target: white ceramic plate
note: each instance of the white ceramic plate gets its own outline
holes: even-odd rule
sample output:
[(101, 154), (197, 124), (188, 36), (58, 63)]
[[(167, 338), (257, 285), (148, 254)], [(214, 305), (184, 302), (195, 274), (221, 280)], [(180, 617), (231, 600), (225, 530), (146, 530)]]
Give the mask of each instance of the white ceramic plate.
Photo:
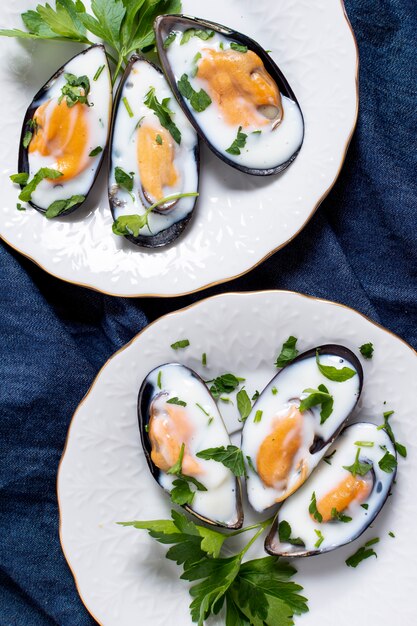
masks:
[[(188, 610), (189, 599), (186, 582), (179, 580), (179, 568), (164, 558), (165, 548), (149, 538), (145, 532), (117, 526), (116, 521), (169, 518), (169, 499), (151, 478), (140, 444), (136, 410), (138, 388), (148, 371), (162, 363), (177, 359), (208, 378), (229, 371), (247, 378), (248, 393), (262, 389), (276, 371), (273, 364), (282, 342), (291, 334), (298, 336), (300, 351), (327, 342), (342, 343), (356, 352), (361, 344), (371, 341), (375, 348), (373, 360), (363, 362), (365, 378), (364, 390), (355, 417), (380, 423), (383, 410), (394, 409), (393, 426), (399, 440), (408, 446), (409, 459), (400, 462), (394, 493), (370, 530), (353, 544), (331, 553), (295, 562), (300, 573), (297, 577), (310, 601), (310, 613), (298, 620), (306, 626), (335, 623), (339, 626), (391, 626), (398, 623), (399, 606), (404, 624), (413, 624), (417, 611), (414, 574), (417, 552), (414, 530), (417, 509), (414, 495), (417, 478), (417, 422), (415, 414), (415, 384), (417, 377), (417, 360), (414, 351), (401, 340), (356, 312), (343, 306), (294, 293), (274, 291), (244, 294), (228, 294), (208, 299), (160, 319), (149, 326), (104, 366), (73, 418), (59, 472), (58, 491), (61, 519), (61, 543), (86, 607), (103, 626), (130, 626), (137, 623), (156, 626), (171, 624), (191, 625)], [(368, 559), (355, 570), (345, 566), (345, 559), (369, 538), (382, 537), (377, 547), (378, 559)], [(230, 432), (239, 427), (236, 407), (222, 405), (221, 409)], [(186, 337), (192, 342), (188, 349), (174, 353), (170, 346), (173, 341)], [(208, 368), (201, 367), (201, 354), (207, 352)], [(245, 524), (253, 519), (246, 507)], [(261, 541), (255, 554), (263, 556)], [(395, 540), (387, 535), (392, 529)]]
[[(0, 138), (0, 170), (3, 174), (0, 228), (0, 235), (14, 248), (29, 257), (50, 273), (64, 280), (118, 296), (158, 295), (171, 296), (193, 292), (245, 273), (294, 237), (304, 226), (335, 181), (342, 164), (357, 117), (357, 51), (353, 35), (340, 0), (213, 0), (208, 2), (183, 1), (183, 12), (221, 22), (253, 37), (269, 50), (291, 83), (304, 113), (306, 128), (304, 145), (294, 164), (280, 176), (263, 179), (242, 174), (220, 162), (204, 147), (202, 155), (201, 180), (201, 195), (195, 217), (185, 235), (169, 248), (156, 251), (143, 250), (112, 234), (112, 221), (105, 191), (105, 174), (100, 177), (89, 206), (72, 216), (49, 221), (31, 209), (23, 213), (16, 210), (17, 190), (7, 178), (16, 171), (18, 142), (24, 113), (34, 94), (57, 68), (80, 49), (57, 43), (21, 43), (11, 40), (2, 40), (2, 61), (0, 68), (2, 134)], [(11, 0), (0, 5), (0, 24), (6, 28), (21, 27), (19, 13), (36, 5), (35, 0)]]

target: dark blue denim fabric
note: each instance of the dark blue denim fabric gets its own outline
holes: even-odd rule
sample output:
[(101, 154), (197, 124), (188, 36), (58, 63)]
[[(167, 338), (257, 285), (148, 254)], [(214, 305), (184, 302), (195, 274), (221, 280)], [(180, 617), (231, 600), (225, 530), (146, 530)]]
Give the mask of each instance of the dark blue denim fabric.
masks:
[(339, 301), (356, 308), (417, 346), (416, 128), (415, 124), (416, 64), (415, 26), (417, 17), (416, 0), (347, 0), (347, 10), (357, 37), (361, 55), (360, 108), (359, 122), (339, 181), (307, 228), (288, 246), (246, 277), (194, 296), (168, 300), (132, 300), (112, 298), (60, 282), (3, 245), (0, 250), (0, 334), (0, 625), (5, 626), (84, 626), (94, 623), (79, 599), (59, 545), (57, 504), (55, 489), (56, 473), (71, 416), (104, 361), (155, 317), (207, 296), (225, 291), (285, 288)]

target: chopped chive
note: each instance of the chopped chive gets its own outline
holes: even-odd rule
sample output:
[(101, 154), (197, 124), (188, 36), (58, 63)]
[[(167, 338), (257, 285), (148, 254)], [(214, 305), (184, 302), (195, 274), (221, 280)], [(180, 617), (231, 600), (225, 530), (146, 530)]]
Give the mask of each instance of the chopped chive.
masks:
[(162, 371), (159, 371), (157, 381), (157, 385), (159, 389), (162, 389)]
[(105, 67), (105, 65), (103, 65), (99, 67), (96, 73), (93, 78), (93, 81), (97, 81), (103, 71)]
[(354, 445), (361, 447), (374, 447), (374, 442), (368, 441), (356, 441)]
[(393, 538), (395, 538), (395, 534), (391, 531), (389, 531), (388, 535)]
[(209, 427), (214, 420), (214, 417), (210, 417), (208, 421), (208, 425)]
[(130, 118), (131, 118), (135, 115), (134, 114), (126, 97), (123, 97), (122, 100), (124, 104)]
[(272, 388), (272, 393), (273, 395), (277, 395), (278, 391), (279, 390), (275, 387)]
[(314, 545), (318, 549), (323, 542), (324, 540), (324, 537), (321, 531), (317, 529), (313, 529), (316, 534), (318, 538), (318, 539)]
[(254, 419), (254, 423), (258, 423), (260, 422), (262, 418), (263, 412), (262, 410), (257, 410)]
[(206, 353), (203, 353), (202, 356), (202, 364), (203, 366), (207, 366), (207, 357)]
[(198, 403), (196, 403), (196, 406), (207, 416), (211, 415)]
[(160, 134), (157, 134), (156, 137), (156, 143), (160, 145), (164, 144), (163, 143), (163, 142), (162, 138)]

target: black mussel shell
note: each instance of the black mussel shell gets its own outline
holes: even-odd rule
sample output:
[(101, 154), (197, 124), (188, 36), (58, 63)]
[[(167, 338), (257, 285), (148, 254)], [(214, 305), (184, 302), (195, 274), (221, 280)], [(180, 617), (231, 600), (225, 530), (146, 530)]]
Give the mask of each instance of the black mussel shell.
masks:
[[(211, 396), (210, 392), (201, 378), (197, 373), (183, 365), (178, 363), (166, 363), (151, 371), (144, 380), (139, 391), (137, 408), (140, 437), (145, 456), (150, 472), (160, 487), (161, 486), (159, 481), (161, 470), (154, 465), (151, 456), (152, 449), (150, 439), (146, 429), (149, 422), (151, 404), (155, 397), (164, 391), (156, 388), (149, 380), (149, 375), (153, 372), (171, 366), (178, 366), (184, 368), (189, 372), (205, 387), (207, 394)], [(236, 478), (235, 496), (236, 498), (237, 520), (234, 524), (226, 525), (204, 517), (196, 512), (190, 505), (184, 505), (185, 509), (200, 520), (210, 525), (233, 529), (238, 529), (242, 527), (244, 518), (242, 499), (242, 492), (240, 479)]]
[[(307, 550), (302, 546), (294, 546), (293, 550), (289, 551), (277, 549), (277, 542), (276, 540), (278, 532), (279, 512), (285, 501), (280, 504), (271, 528), (265, 540), (264, 546), (267, 553), (274, 556), (280, 556), (288, 558), (316, 556), (317, 555), (327, 553), (349, 544), (361, 536), (369, 527), (373, 522), (384, 506), (390, 494), (390, 487), (384, 497), (379, 502), (378, 507), (373, 509), (367, 517), (366, 522), (357, 532), (350, 536), (347, 536), (344, 542), (336, 545), (330, 546), (324, 549)], [(373, 489), (378, 488), (378, 481), (377, 481), (374, 468), (372, 470)], [(391, 487), (394, 482), (397, 470), (396, 469), (388, 476)], [(340, 434), (342, 435), (351, 428), (357, 425), (357, 422), (343, 429)], [(310, 479), (311, 490), (314, 491), (314, 471)], [(367, 458), (360, 458), (363, 463)], [(349, 523), (347, 523), (345, 528), (349, 529)], [(396, 458), (396, 453), (394, 448), (393, 452)]]
[[(103, 50), (104, 56), (103, 62), (110, 78), (110, 70), (108, 64), (104, 45), (100, 44), (94, 44), (79, 54), (74, 56), (61, 67), (56, 72), (43, 86), (36, 94), (26, 112), (23, 123), (22, 128), (19, 145), (18, 164), (18, 172), (29, 173), (29, 163), (28, 148), (24, 147), (23, 143), (28, 124), (32, 119), (39, 105), (38, 102), (43, 100), (55, 82), (66, 70), (67, 65), (75, 58), (87, 55), (89, 51), (95, 48), (99, 48)], [(62, 216), (66, 216), (74, 212), (84, 204), (96, 180), (100, 170), (108, 140), (109, 133), (108, 131), (106, 146), (104, 146), (99, 158), (93, 180), (92, 185), (82, 195), (86, 198), (83, 202), (75, 205), (65, 212)], [(29, 204), (42, 214), (46, 213), (47, 208), (41, 207), (30, 201)], [(112, 102), (111, 79), (109, 78), (110, 89), (109, 94), (110, 108)], [(110, 130), (111, 108), (109, 114), (109, 130)]]
[[(262, 176), (268, 176), (278, 174), (286, 169), (296, 158), (301, 149), (304, 137), (304, 121), (301, 108), (295, 95), (285, 76), (270, 56), (257, 42), (245, 35), (223, 25), (203, 19), (180, 15), (163, 15), (156, 18), (154, 25), (158, 53), (162, 67), (172, 90), (182, 109), (200, 136), (214, 153), (218, 157), (229, 165), (247, 174)], [(259, 168), (247, 167), (228, 158), (227, 154), (218, 150), (211, 142), (200, 127), (195, 117), (191, 112), (178, 89), (175, 76), (164, 47), (164, 42), (171, 31), (175, 30), (176, 25), (182, 25), (188, 28), (199, 28), (212, 30), (233, 40), (253, 51), (260, 57), (266, 70), (275, 81), (281, 94), (287, 97), (296, 103), (301, 114), (303, 125), (303, 136), (300, 144), (290, 158), (286, 161), (270, 168)]]
[[(167, 228), (154, 235), (146, 236), (140, 235), (136, 236), (132, 235), (124, 235), (126, 239), (138, 246), (150, 248), (156, 248), (168, 245), (178, 238), (184, 231), (187, 227), (193, 216), (198, 197), (196, 197), (193, 208), (184, 218), (174, 223)], [(138, 61), (142, 61), (149, 64), (155, 70), (162, 75), (163, 73), (160, 68), (140, 54), (134, 54), (130, 59), (119, 85), (115, 99), (114, 112), (110, 136), (109, 149), (109, 176), (112, 169), (112, 152), (113, 140), (118, 110), (122, 100), (123, 89), (128, 79), (134, 64)], [(116, 205), (109, 185), (109, 203), (114, 220)], [(194, 156), (198, 172), (200, 167), (199, 144), (198, 139), (196, 145), (194, 152)], [(198, 192), (199, 188), (199, 175), (197, 187), (194, 191)]]

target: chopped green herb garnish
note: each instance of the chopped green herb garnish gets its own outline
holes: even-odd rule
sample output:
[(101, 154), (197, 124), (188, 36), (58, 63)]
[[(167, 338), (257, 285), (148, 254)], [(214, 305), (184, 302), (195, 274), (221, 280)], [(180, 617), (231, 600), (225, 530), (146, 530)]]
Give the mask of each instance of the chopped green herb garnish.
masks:
[(181, 400), (177, 397), (174, 397), (167, 400), (168, 405), (169, 404), (173, 404), (185, 407), (187, 404), (186, 402)]
[(146, 424), (145, 427), (145, 432), (149, 433), (149, 424)]
[(257, 390), (255, 390), (255, 392), (252, 397), (252, 401), (255, 402), (257, 401), (260, 395), (260, 392)]
[(388, 452), (388, 450), (387, 450), (384, 455), (378, 463), (379, 466), (381, 470), (387, 473), (392, 473), (397, 467), (397, 462), (395, 456)]
[(100, 146), (97, 146), (96, 148), (92, 150), (89, 154), (89, 157), (94, 157), (101, 153), (103, 150), (104, 149)]
[(356, 553), (351, 556), (345, 561), (347, 566), (355, 568), (364, 560), (372, 556), (378, 557), (377, 556), (374, 550), (369, 547), (379, 542), (379, 538), (376, 538), (369, 541), (359, 548)]
[(241, 132), (242, 130), (242, 126), (239, 126), (236, 138), (233, 142), (230, 147), (226, 149), (226, 152), (232, 155), (241, 155), (241, 149), (245, 148), (247, 138), (247, 134)]
[(26, 209), (21, 203), (17, 203), (16, 207), (18, 211), (25, 211)]
[(208, 421), (208, 425), (209, 427), (214, 420), (214, 417), (210, 417)]
[(257, 410), (254, 419), (254, 423), (258, 423), (261, 422), (262, 418), (263, 412), (262, 410)]
[(159, 389), (162, 389), (162, 371), (159, 371), (158, 374), (157, 381), (157, 385)]
[(184, 456), (185, 450), (185, 443), (182, 443), (180, 450), (179, 457), (177, 461), (171, 468), (167, 470), (167, 474), (173, 475), (177, 475), (182, 473), (182, 464)]
[(331, 516), (333, 520), (339, 521), (345, 523), (347, 523), (352, 521), (352, 517), (346, 516), (339, 512), (336, 508), (332, 508), (331, 512)]
[(29, 119), (26, 123), (26, 128), (22, 144), (24, 148), (28, 148), (34, 134), (36, 134), (38, 130), (38, 124), (35, 118), (31, 118), (33, 119)]
[(163, 142), (162, 138), (160, 134), (157, 134), (156, 137), (156, 143), (160, 145), (164, 144), (163, 143)]
[(121, 216), (114, 221), (112, 228), (114, 234), (120, 236), (127, 236), (132, 235), (136, 238), (139, 234), (140, 230), (146, 226), (149, 228), (148, 219), (150, 214), (157, 206), (185, 197), (196, 197), (200, 194), (197, 192), (191, 192), (189, 193), (177, 194), (163, 198), (159, 200), (149, 207), (144, 214), (136, 215), (138, 214)]
[(318, 523), (322, 523), (323, 518), (321, 514), (318, 510), (317, 507), (316, 496), (315, 492), (313, 492), (311, 497), (311, 501), (309, 507), (309, 512)]
[(164, 49), (167, 49), (176, 38), (177, 37), (177, 33), (173, 31), (165, 38), (163, 45)]
[(183, 45), (189, 42), (190, 39), (195, 36), (199, 38), (204, 41), (207, 41), (215, 35), (215, 32), (201, 29), (190, 28), (184, 31), (179, 45)]
[(233, 406), (233, 403), (231, 399), (227, 397), (222, 396), (222, 397), (219, 398), (219, 400), (226, 404), (232, 404)]
[(40, 182), (46, 178), (54, 180), (62, 176), (62, 173), (54, 169), (44, 167), (39, 169), (30, 181), (28, 181), (29, 176), (25, 173), (14, 175), (10, 177), (13, 182), (23, 185), (25, 185), (18, 197), (20, 201), (26, 202), (30, 201), (33, 193), (36, 189)]
[(373, 355), (374, 349), (373, 344), (370, 342), (365, 344), (361, 345), (359, 349), (362, 356), (367, 359), (371, 359)]
[(367, 503), (362, 504), (360, 505), (363, 509), (368, 510), (369, 506), (369, 504)]
[(90, 83), (89, 78), (85, 75), (78, 77), (69, 73), (65, 73), (64, 75), (66, 83), (61, 90), (61, 95), (58, 100), (59, 105), (65, 97), (68, 108), (71, 108), (78, 103), (87, 105), (88, 106), (92, 106), (88, 101), (88, 97), (90, 90)]
[(164, 98), (160, 103), (156, 96), (154, 87), (150, 87), (148, 92), (145, 97), (144, 102), (147, 107), (152, 110), (159, 120), (161, 124), (171, 135), (177, 144), (181, 145), (181, 132), (172, 119), (172, 112), (168, 107), (171, 98)]
[(210, 416), (209, 412), (206, 411), (201, 404), (197, 403), (196, 402), (196, 406), (207, 416)]
[(337, 450), (335, 449), (332, 453), (328, 455), (323, 458), (323, 461), (329, 465), (331, 465), (331, 461), (334, 455), (336, 454)]
[(367, 447), (371, 448), (374, 447), (374, 442), (368, 441), (357, 441), (353, 444), (360, 447)]
[(396, 441), (395, 435), (389, 422), (390, 417), (395, 413), (391, 410), (383, 413), (384, 424), (378, 426), (378, 430), (384, 429), (388, 435), (393, 443), (396, 450), (403, 458), (407, 458), (407, 450), (405, 446)]
[(255, 130), (257, 131), (252, 131), (252, 133), (250, 134), (254, 135), (258, 135), (262, 134), (262, 130)]
[(202, 57), (201, 53), (199, 52), (197, 52), (193, 59), (192, 64), (192, 68), (190, 73), (191, 77), (195, 77), (197, 75), (198, 71), (198, 62)]
[(299, 353), (296, 347), (297, 342), (297, 338), (291, 335), (283, 344), (279, 355), (277, 358), (275, 365), (277, 368), (281, 368), (287, 365), (293, 361)]
[(134, 116), (133, 110), (132, 109), (127, 98), (128, 97), (123, 97), (122, 100), (123, 103), (130, 118), (133, 118)]
[(241, 389), (237, 394), (236, 398), (237, 400), (237, 405), (240, 415), (240, 421), (244, 422), (249, 415), (252, 409), (252, 405), (248, 395), (245, 389)]
[(210, 391), (215, 398), (219, 398), (223, 394), (229, 394), (239, 387), (240, 383), (245, 381), (245, 379), (237, 377), (230, 373), (226, 373), (214, 379), (206, 382), (213, 384), (210, 387)]
[(273, 395), (277, 395), (278, 393), (278, 389), (275, 387), (272, 388), (272, 393)]
[(308, 393), (309, 395), (300, 402), (299, 409), (302, 412), (306, 411), (314, 406), (321, 405), (320, 418), (320, 424), (323, 424), (331, 414), (333, 410), (333, 397), (325, 386), (326, 385), (319, 385), (317, 390), (310, 388), (304, 390), (303, 393)]
[(395, 534), (391, 531), (390, 530), (388, 534), (391, 538), (395, 538)]
[(230, 48), (236, 51), (240, 52), (245, 53), (248, 51), (248, 47), (234, 42), (231, 42), (230, 44)]
[(180, 505), (191, 504), (194, 498), (195, 492), (190, 487), (190, 483), (194, 485), (200, 491), (207, 491), (207, 489), (198, 481), (194, 478), (189, 476), (185, 476), (182, 472), (182, 466), (186, 444), (182, 443), (178, 460), (166, 473), (170, 475), (174, 475), (178, 477), (173, 483), (173, 488), (171, 491), (171, 498), (173, 502)]
[(209, 105), (213, 102), (207, 92), (202, 89), (201, 88), (199, 92), (195, 91), (190, 82), (188, 76), (184, 73), (181, 78), (177, 83), (178, 89), (183, 97), (189, 101), (193, 109), (197, 112), (201, 112), (207, 109)]
[(330, 380), (337, 382), (344, 382), (348, 380), (357, 374), (356, 371), (348, 367), (343, 367), (339, 369), (333, 366), (327, 366), (320, 363), (319, 356), (319, 350), (316, 353), (316, 362), (318, 367), (320, 371), (324, 376)]
[(203, 353), (202, 356), (202, 364), (203, 366), (207, 366), (207, 357), (206, 353)]
[(256, 474), (257, 474), (257, 471), (254, 465), (251, 457), (247, 455), (246, 457), (248, 464), (248, 465), (252, 471)]
[(187, 339), (183, 339), (173, 343), (170, 347), (175, 350), (182, 349), (183, 349), (189, 346), (190, 345), (190, 341)]
[(75, 195), (70, 198), (65, 200), (58, 200), (53, 202), (48, 208), (45, 214), (45, 218), (51, 219), (56, 217), (67, 212), (75, 206), (80, 204), (85, 201), (85, 196), (79, 195)]
[(357, 475), (363, 476), (367, 474), (372, 468), (372, 464), (364, 462), (359, 462), (359, 456), (362, 448), (358, 448), (355, 459), (354, 463), (350, 466), (343, 466), (343, 468), (350, 472), (354, 477)]
[(292, 545), (299, 546), (305, 546), (304, 542), (300, 537), (295, 538), (291, 537), (292, 531), (290, 524), (286, 520), (283, 520), (279, 523), (278, 530), (279, 541), (282, 543), (288, 543)]
[(99, 67), (95, 74), (93, 78), (93, 81), (97, 81), (103, 71), (105, 67), (105, 65), (103, 65)]
[(241, 449), (233, 445), (228, 445), (227, 448), (223, 446), (215, 448), (211, 448), (201, 451), (196, 454), (197, 457), (207, 460), (211, 460), (219, 462), (232, 471), (235, 476), (243, 476), (245, 473), (243, 453), (242, 453)]
[(115, 172), (115, 180), (117, 184), (120, 188), (124, 189), (130, 193), (132, 192), (134, 183), (134, 172), (127, 173), (120, 167), (116, 165)]
[(324, 540), (324, 537), (321, 531), (317, 529), (313, 529), (316, 534), (318, 538), (318, 539), (314, 545), (318, 549), (323, 542)]

